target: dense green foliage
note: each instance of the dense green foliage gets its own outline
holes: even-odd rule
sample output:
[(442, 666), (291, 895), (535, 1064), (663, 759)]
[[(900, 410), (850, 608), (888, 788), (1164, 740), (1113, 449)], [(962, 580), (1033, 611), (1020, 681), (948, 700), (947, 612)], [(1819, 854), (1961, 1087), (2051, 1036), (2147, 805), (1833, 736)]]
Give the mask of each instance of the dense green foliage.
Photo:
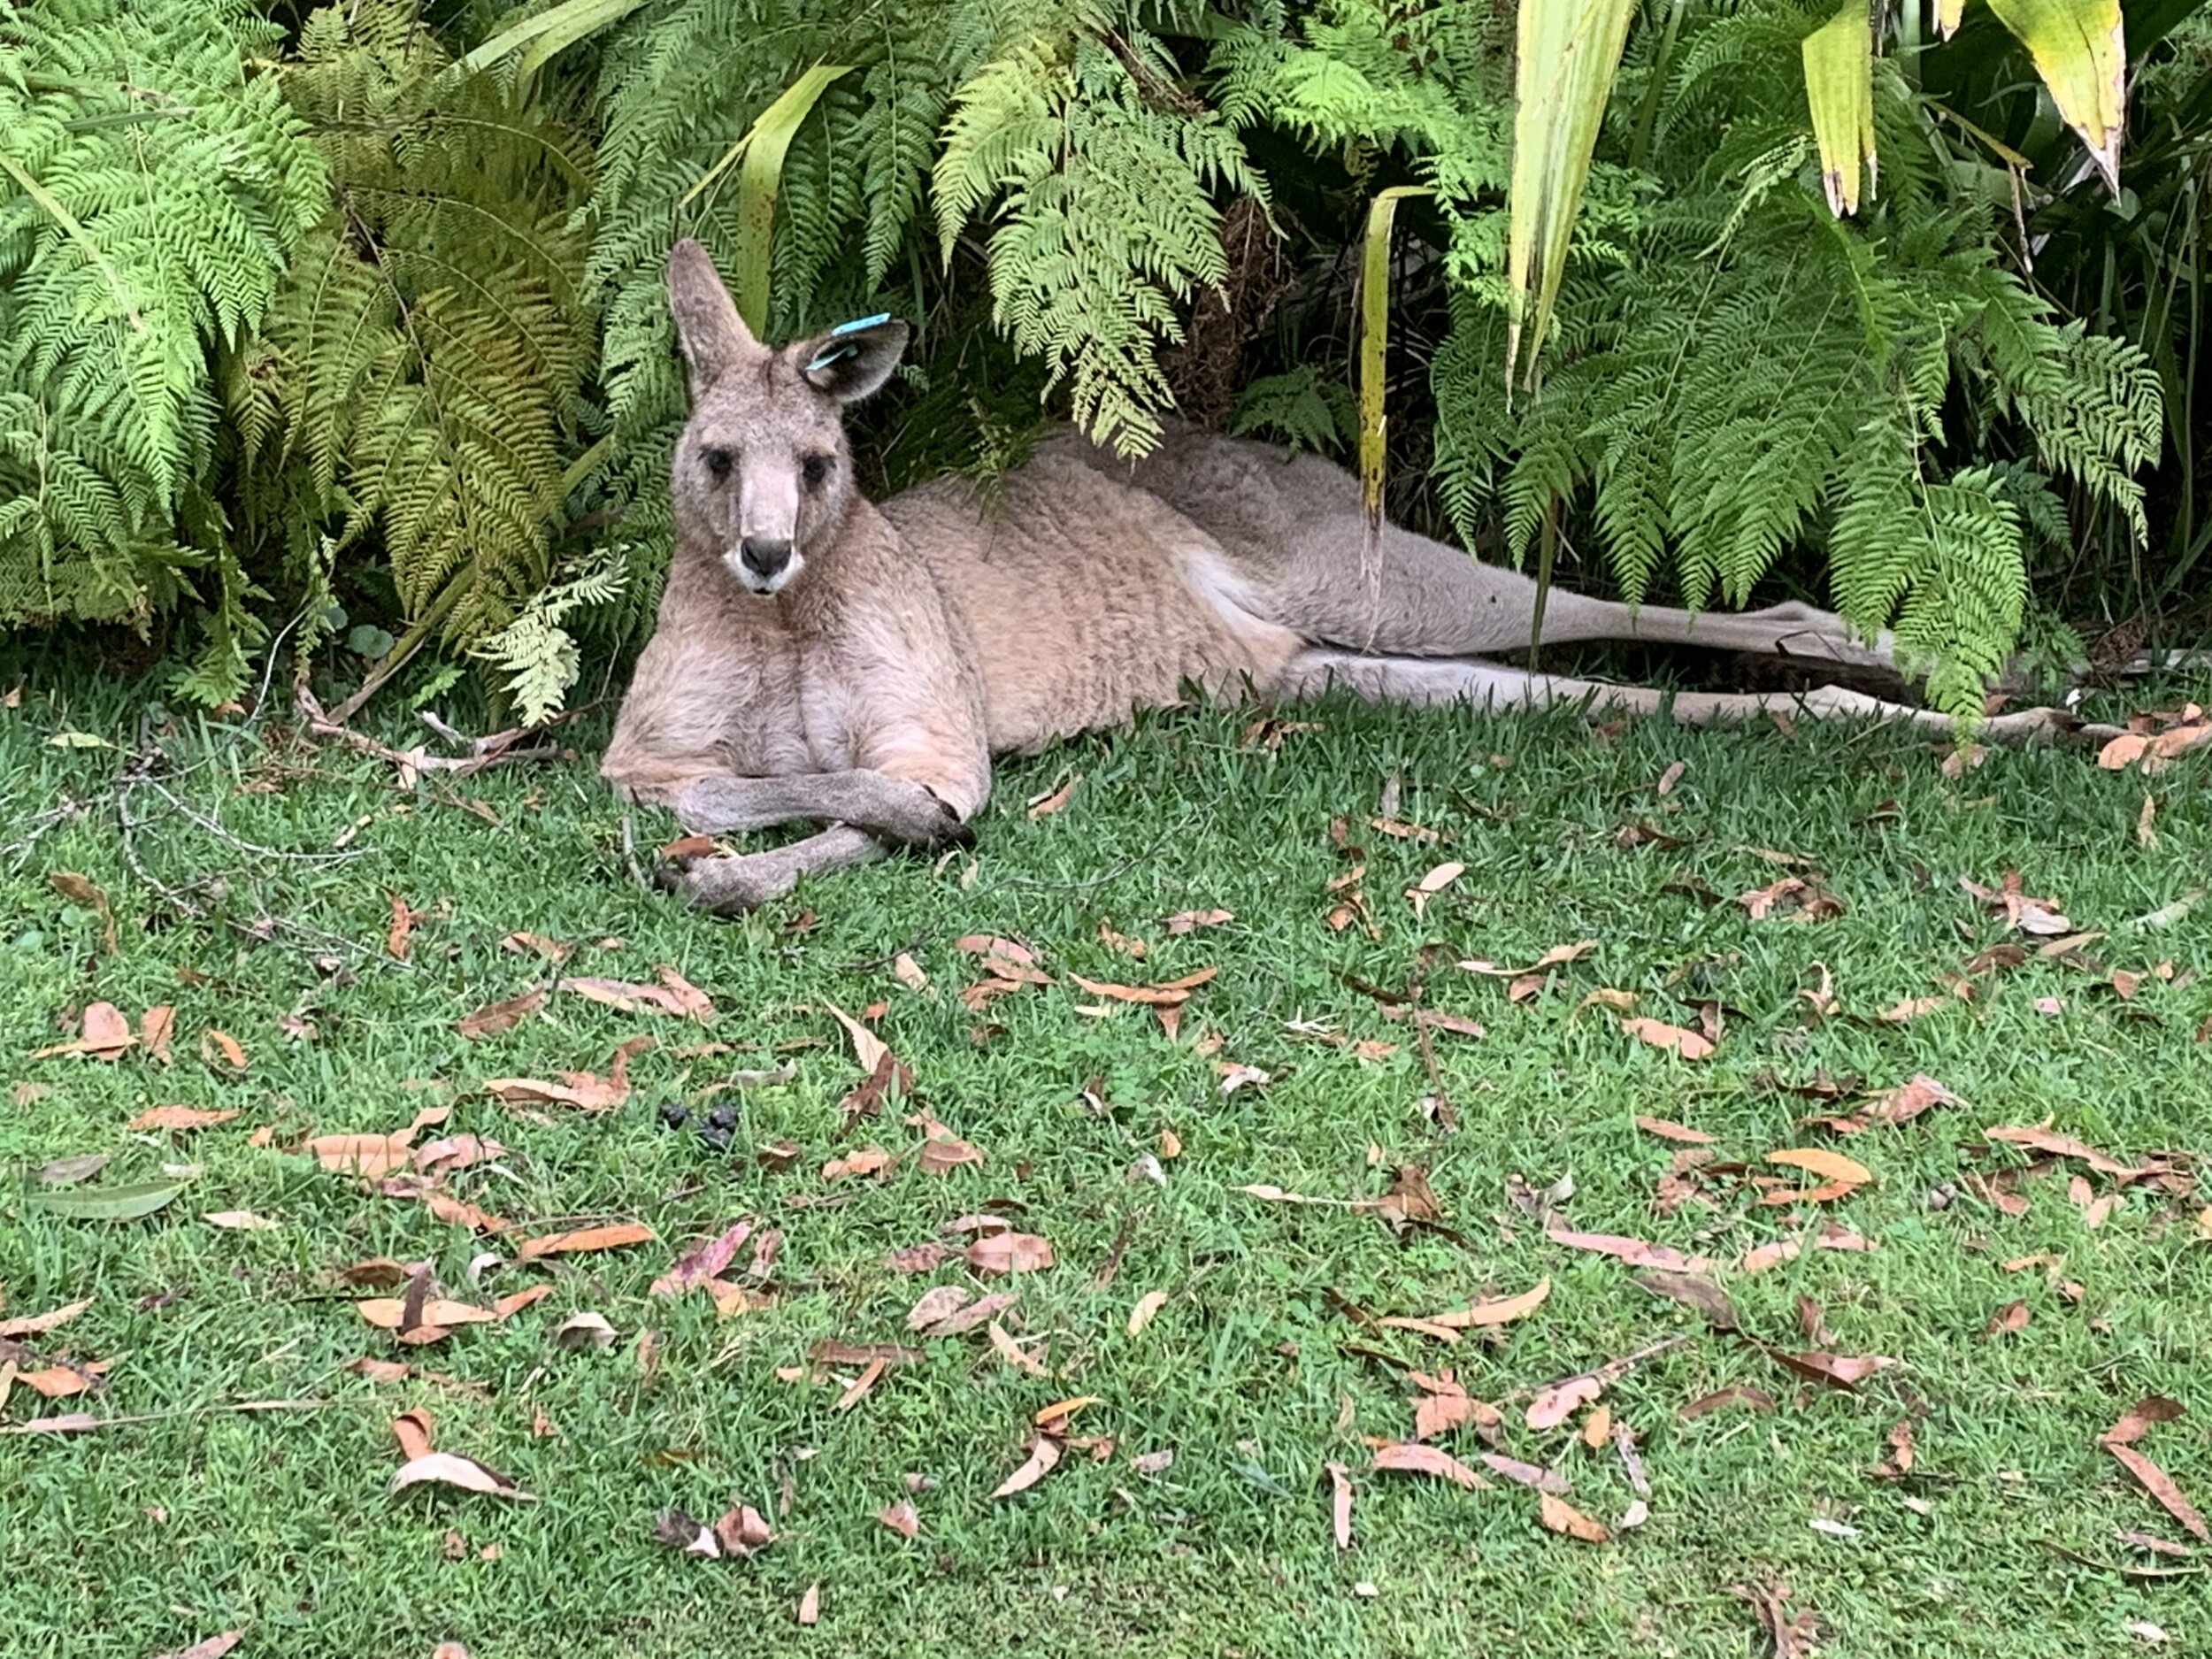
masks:
[[(1632, 31), (1536, 394), (1509, 403), (1502, 384), (1504, 189), (1510, 162), (1511, 9), (1486, 0), (1318, 0), (1298, 7), (946, 0), (855, 8), (825, 0), (656, 0), (591, 11), (369, 0), (323, 10), (186, 0), (0, 0), (0, 621), (192, 619), (185, 690), (211, 700), (234, 688), (280, 616), (311, 646), (349, 615), (367, 623), (353, 643), (395, 664), (427, 639), (489, 661), (527, 715), (556, 707), (579, 671), (578, 626), (633, 636), (649, 613), (667, 543), (664, 454), (683, 408), (660, 280), (669, 241), (694, 233), (734, 269), (761, 233), (739, 210), (742, 149), (761, 113), (811, 67), (837, 68), (797, 127), (776, 184), (767, 330), (780, 338), (877, 309), (921, 323), (916, 358), (870, 434), (887, 476), (1002, 464), (1039, 415), (1068, 416), (1126, 452), (1143, 449), (1200, 379), (1249, 383), (1237, 424), (1306, 444), (1340, 435), (1353, 295), (1342, 273), (1374, 190), (1414, 182), (1431, 193), (1402, 223), (1397, 264), (1412, 356), (1390, 392), (1401, 472), (1435, 472), (1443, 514), (1470, 544), (1512, 559), (1555, 539), (1590, 553), (1629, 595), (1672, 588), (1694, 603), (1740, 603), (1782, 563), (1824, 554), (1837, 604), (1928, 662), (1934, 700), (1965, 711), (2016, 642), (2039, 561), (2081, 543), (2149, 598), (2203, 540), (2191, 482), (2201, 290), (2194, 227), (2208, 105), (2186, 31), (2146, 65), (2135, 122), (2150, 196), (2100, 210), (2070, 138), (2019, 130), (2017, 57), (1985, 27), (1924, 55), (1895, 39), (1877, 81), (1880, 188), (1855, 222), (1828, 217), (1811, 147), (1798, 42), (1823, 14), (1793, 0), (1696, 0), (1655, 8)], [(578, 20), (522, 48), (456, 60), (502, 27), (552, 13)], [(2116, 211), (2137, 260), (2093, 294), (2083, 280)], [(1229, 226), (1285, 236), (1283, 279), (1262, 284)], [(2172, 0), (2139, 31), (2149, 43), (2193, 9)]]

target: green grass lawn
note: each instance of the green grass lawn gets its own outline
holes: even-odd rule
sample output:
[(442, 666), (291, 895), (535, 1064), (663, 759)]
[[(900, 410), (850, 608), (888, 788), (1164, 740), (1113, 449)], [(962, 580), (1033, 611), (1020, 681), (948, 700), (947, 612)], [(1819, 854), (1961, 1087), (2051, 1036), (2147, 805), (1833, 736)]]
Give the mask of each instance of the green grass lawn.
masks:
[[(176, 714), (139, 765), (143, 694), (36, 675), (0, 721), (4, 887), (0, 1322), (93, 1298), (69, 1324), (17, 1339), (17, 1366), (111, 1361), (97, 1391), (49, 1401), (17, 1380), (4, 1426), (84, 1411), (88, 1432), (0, 1433), (0, 1654), (141, 1658), (242, 1627), (242, 1655), (422, 1655), (449, 1639), (479, 1659), (766, 1654), (1744, 1655), (1770, 1650), (1745, 1590), (1782, 1586), (1835, 1655), (2212, 1652), (2207, 1559), (2147, 1552), (2120, 1531), (2196, 1544), (2097, 1440), (2143, 1394), (2187, 1407), (2138, 1443), (2198, 1503), (2212, 1504), (2212, 1251), (2186, 1172), (2140, 1181), (1984, 1138), (1992, 1125), (2047, 1125), (2135, 1168), (2154, 1153), (2212, 1153), (2212, 902), (2164, 917), (2212, 879), (2203, 759), (2145, 780), (2069, 751), (2001, 752), (1955, 780), (1924, 741), (1870, 729), (1713, 733), (1325, 707), (1270, 749), (1232, 712), (1181, 713), (1005, 769), (972, 856), (851, 871), (734, 923), (694, 917), (629, 879), (618, 808), (592, 774), (604, 711), (562, 733), (580, 752), (403, 789), (374, 757)], [(399, 1131), (426, 1106), (505, 1153), (442, 1177), (442, 1189), (511, 1224), (488, 1238), (287, 1150), (306, 1133)], [(1470, 1465), (1491, 1451), (1553, 1468), (1608, 1542), (1545, 1531), (1534, 1491), (1373, 1470), (1371, 1441), (1411, 1437), (1417, 1372), (1447, 1369), (1502, 1419), (1437, 1441)], [(1637, 1282), (1632, 1263), (1548, 1237), (1551, 1228), (1633, 1236), (1713, 1261), (1747, 1334), (1784, 1349), (1894, 1359), (1853, 1391), (1817, 1385)], [(338, 1270), (375, 1256), (428, 1264), (445, 1294), (474, 1302), (545, 1285), (534, 1306), (417, 1348), (365, 1323)], [(749, 1312), (648, 1290), (680, 1251), (746, 1217), (782, 1237)], [(665, 964), (713, 999), (704, 1023), (553, 992), (511, 1031), (470, 1041), (456, 1021), (560, 973), (648, 982)], [(1647, 1520), (1617, 1530), (1636, 1494), (1615, 1447), (1526, 1422), (1538, 1390), (1672, 1340), (1605, 1387), (1648, 1473)], [(1050, 1268), (986, 1282), (960, 1261), (902, 1274), (886, 1257), (987, 1210), (1050, 1241)], [(540, 1501), (388, 1485), (404, 1409)], [(1848, 1138), (1799, 1119), (1854, 1109), (1793, 1092), (1823, 1075), (1887, 1089), (1920, 1072), (1964, 1102)], [(174, 1008), (173, 1059), (46, 1057), (90, 1002)], [(986, 1333), (910, 1337), (907, 1310), (936, 1284), (1019, 1292), (1000, 1322), (1047, 1374), (1010, 1363)], [(845, 1137), (838, 1107), (862, 1075), (829, 1004), (874, 1017), (912, 1086)], [(503, 1105), (486, 1081), (607, 1070), (618, 1043), (644, 1037), (617, 1110)], [(2008, 872), (2097, 939), (2053, 960), (1958, 884)], [(711, 1519), (745, 1502), (776, 1534), (753, 1559), (704, 1560), (654, 1541), (660, 1510)], [(1840, 1150), (1873, 1179), (1831, 1202), (1763, 1204), (1770, 1150)], [(1021, 941), (1054, 980), (964, 1007), (971, 933)], [(1376, 1324), (1549, 1281), (1535, 1312), (1459, 1340)], [(191, 1171), (165, 1209), (124, 1222), (55, 1213), (42, 1199), (163, 1179)], [(1018, 1496), (989, 1495), (1025, 1458), (1041, 1405), (1087, 1395), (1059, 1468)], [(1401, 990), (1432, 941), (1424, 1003), (1487, 1028), (1433, 1033), (1433, 1082), (1409, 1026), (1351, 981)], [(1596, 990), (1632, 995), (1634, 1014), (1692, 1029), (1717, 1004), (1717, 1050), (1693, 1063), (1630, 1037)], [(1816, 867), (1841, 917), (1750, 919), (1735, 895)], [(648, 1224), (651, 1242), (522, 1262), (519, 1239), (611, 1220)], [(1362, 849), (1373, 926), (1329, 927), (1339, 814)], [(1152, 1012), (1073, 983), (1156, 984), (1212, 967), (1170, 1037)], [(1441, 1220), (1400, 1234), (1371, 1206), (1402, 1165), (1425, 1167)], [(809, 1364), (819, 1342), (918, 1347), (841, 1410), (858, 1363)], [(1596, 943), (1523, 1002), (1460, 958), (1520, 967), (1578, 940)], [(672, 1098), (739, 1111), (730, 1154), (656, 1123)], [(986, 1161), (929, 1173), (910, 1118), (924, 1107)], [(1703, 1179), (1661, 1184), (1677, 1151), (1640, 1114), (1713, 1136)], [(173, 1102), (238, 1114), (191, 1133), (131, 1130), (137, 1113)], [(112, 902), (119, 943), (49, 881), (78, 872)], [(1435, 846), (1369, 827), (1392, 775), (1399, 817), (1453, 838)], [(826, 1162), (869, 1144), (902, 1156), (880, 1175), (825, 1179)], [(1350, 1471), (1353, 1548), (1333, 1540), (1329, 1463)], [(563, 1348), (553, 1331), (580, 1311), (611, 1324), (611, 1346)], [(41, 1166), (82, 1153), (113, 1160), (79, 1187), (45, 1185)], [(1404, 891), (1446, 858), (1466, 866), (1417, 917)], [(500, 942), (521, 930), (575, 947), (559, 971)], [(1970, 957), (2008, 942), (2032, 954), (1947, 993)], [(419, 912), (403, 964), (388, 954), (393, 893)], [(396, 691), (369, 725), (388, 741), (418, 741)], [(1876, 1474), (1902, 1420), (1916, 1455), (1908, 1478)], [(1023, 803), (1080, 772), (1066, 805), (1030, 823)], [(202, 1057), (209, 1027), (242, 1045), (244, 1071)], [(1812, 1248), (1827, 1219), (1873, 1242), (1867, 1252)], [(1219, 907), (1233, 922), (1171, 935), (1163, 918)], [(1802, 1253), (1756, 1273), (1741, 1258), (1784, 1239)], [(903, 1498), (920, 1519), (911, 1540), (875, 1518)], [(364, 1356), (412, 1368), (390, 1382), (350, 1369)], [(238, 1210), (277, 1225), (238, 1231), (203, 1218)], [(1422, 1105), (1440, 1081), (1456, 1128)], [(1225, 1064), (1268, 1074), (1227, 1093)], [(641, 849), (675, 832), (641, 814)]]

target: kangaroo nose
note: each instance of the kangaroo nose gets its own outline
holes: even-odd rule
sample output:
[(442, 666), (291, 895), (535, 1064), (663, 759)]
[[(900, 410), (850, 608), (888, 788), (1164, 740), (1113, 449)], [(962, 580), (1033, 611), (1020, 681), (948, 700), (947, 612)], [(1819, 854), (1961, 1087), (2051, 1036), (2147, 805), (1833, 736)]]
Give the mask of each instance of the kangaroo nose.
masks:
[(788, 564), (791, 549), (790, 541), (748, 537), (741, 540), (740, 551), (741, 562), (748, 570), (764, 578), (773, 576)]

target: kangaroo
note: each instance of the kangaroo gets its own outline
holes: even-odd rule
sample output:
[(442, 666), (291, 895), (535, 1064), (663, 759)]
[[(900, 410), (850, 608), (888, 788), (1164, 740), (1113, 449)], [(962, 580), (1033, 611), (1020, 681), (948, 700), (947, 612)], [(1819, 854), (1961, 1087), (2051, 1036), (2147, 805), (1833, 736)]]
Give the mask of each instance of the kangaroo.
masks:
[[(811, 820), (819, 831), (772, 851), (671, 860), (659, 877), (703, 909), (733, 914), (781, 895), (803, 875), (962, 839), (991, 791), (991, 760), (1179, 701), (1187, 682), (1217, 695), (1295, 700), (1339, 686), (1365, 699), (1528, 708), (1575, 702), (1707, 723), (1775, 710), (1875, 717), (1948, 731), (1944, 717), (1830, 686), (1802, 694), (1680, 695), (1555, 677), (1477, 660), (1527, 643), (1538, 594), (1533, 581), (1391, 525), (1382, 527), (1379, 563), (1363, 571), (1363, 518), (1357, 480), (1325, 458), (1182, 431), (1132, 466), (1069, 434), (1049, 440), (1006, 479), (998, 511), (986, 513), (958, 480), (941, 480), (872, 504), (855, 488), (841, 411), (882, 387), (906, 347), (906, 325), (879, 317), (775, 350), (750, 334), (701, 244), (685, 239), (671, 251), (668, 288), (693, 407), (671, 465), (678, 542), (656, 625), (624, 700), (601, 772), (631, 800), (669, 805), (689, 831), (710, 835)], [(1887, 636), (1856, 644), (1840, 618), (1793, 603), (1738, 616), (1626, 606), (1554, 591), (1544, 611), (1542, 639), (1678, 641), (1893, 671)], [(1983, 734), (2031, 736), (2063, 720), (2055, 710), (2029, 710), (1987, 720)]]

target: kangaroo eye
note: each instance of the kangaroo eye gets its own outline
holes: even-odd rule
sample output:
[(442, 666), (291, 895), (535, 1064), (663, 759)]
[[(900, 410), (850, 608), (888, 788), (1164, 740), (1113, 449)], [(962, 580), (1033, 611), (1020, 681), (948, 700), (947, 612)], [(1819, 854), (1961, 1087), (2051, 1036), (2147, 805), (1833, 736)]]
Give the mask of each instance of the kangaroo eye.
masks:
[(818, 455), (806, 457), (803, 463), (802, 472), (805, 486), (810, 489), (818, 489), (828, 476), (831, 463), (827, 457)]
[(702, 450), (702, 457), (710, 473), (718, 480), (726, 479), (731, 472), (733, 458), (729, 450), (719, 448), (710, 448)]

